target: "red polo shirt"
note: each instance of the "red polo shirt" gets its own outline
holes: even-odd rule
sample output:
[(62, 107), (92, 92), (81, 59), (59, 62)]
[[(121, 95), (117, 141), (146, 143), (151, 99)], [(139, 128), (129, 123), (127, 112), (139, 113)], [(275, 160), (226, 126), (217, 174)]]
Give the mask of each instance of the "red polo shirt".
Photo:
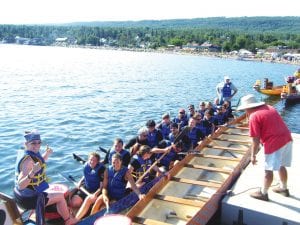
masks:
[(254, 110), (250, 115), (249, 119), (250, 137), (256, 137), (260, 138), (260, 142), (264, 145), (265, 154), (270, 154), (276, 151), (292, 140), (291, 133), (276, 109), (271, 106), (267, 105), (263, 105), (256, 108)]

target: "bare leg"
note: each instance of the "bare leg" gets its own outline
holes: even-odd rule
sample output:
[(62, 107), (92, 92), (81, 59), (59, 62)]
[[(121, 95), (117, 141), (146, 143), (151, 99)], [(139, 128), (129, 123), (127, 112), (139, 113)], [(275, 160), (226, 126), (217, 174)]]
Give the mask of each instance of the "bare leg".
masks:
[(88, 196), (87, 196), (84, 201), (80, 208), (79, 209), (76, 215), (76, 219), (80, 220), (81, 219), (85, 216), (93, 202), (91, 198)]
[(102, 203), (103, 205), (103, 197), (104, 196), (100, 195), (95, 202), (93, 208), (92, 206), (91, 215), (92, 215), (99, 211), (99, 208), (100, 210)]
[(285, 189), (287, 188), (287, 184), (288, 176), (286, 168), (283, 166), (281, 166), (278, 172), (281, 183), (281, 188)]
[(262, 192), (264, 193), (262, 194), (266, 194), (268, 190), (272, 183), (273, 179), (273, 171), (271, 171), (265, 170), (264, 184)]
[(67, 225), (75, 224), (75, 223), (79, 221), (71, 217), (71, 216), (63, 193), (50, 193), (48, 194), (49, 200), (47, 206), (49, 205), (56, 204), (57, 210), (58, 212), (61, 216), (66, 222)]

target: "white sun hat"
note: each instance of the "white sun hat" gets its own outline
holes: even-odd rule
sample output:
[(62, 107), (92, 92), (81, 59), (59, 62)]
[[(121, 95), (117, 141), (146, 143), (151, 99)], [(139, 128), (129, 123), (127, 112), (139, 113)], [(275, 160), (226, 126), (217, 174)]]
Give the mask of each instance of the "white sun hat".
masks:
[(230, 80), (232, 79), (228, 76), (224, 76), (224, 81), (229, 80)]
[(265, 102), (257, 102), (257, 101), (254, 95), (250, 94), (248, 95), (247, 95), (241, 98), (241, 103), (237, 108), (237, 110), (243, 110), (251, 108), (254, 108), (265, 104)]

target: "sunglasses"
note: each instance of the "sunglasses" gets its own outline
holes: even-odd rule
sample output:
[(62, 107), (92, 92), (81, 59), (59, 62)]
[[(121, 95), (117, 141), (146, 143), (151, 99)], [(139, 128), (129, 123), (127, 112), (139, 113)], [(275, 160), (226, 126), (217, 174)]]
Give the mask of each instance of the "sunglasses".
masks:
[(185, 114), (185, 112), (178, 112), (181, 114)]
[(31, 145), (39, 145), (43, 142), (40, 141), (38, 142), (30, 142)]

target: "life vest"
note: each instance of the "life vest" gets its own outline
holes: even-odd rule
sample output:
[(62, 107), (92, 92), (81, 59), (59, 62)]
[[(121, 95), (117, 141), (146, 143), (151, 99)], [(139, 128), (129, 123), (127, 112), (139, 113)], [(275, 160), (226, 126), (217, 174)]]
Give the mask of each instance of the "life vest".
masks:
[[(109, 165), (112, 165), (112, 156), (117, 153), (115, 150), (113, 150), (109, 152), (109, 160), (108, 158)], [(129, 152), (123, 149), (118, 153), (121, 155), (122, 160), (123, 160), (126, 154), (131, 154)]]
[[(175, 152), (173, 148), (172, 148), (168, 154), (167, 154), (160, 160), (159, 164), (167, 168), (168, 170), (170, 165), (170, 164), (173, 160), (177, 153)], [(161, 154), (157, 154), (157, 159), (159, 159), (163, 153), (159, 153)]]
[(126, 185), (127, 183), (125, 179), (126, 171), (127, 173), (128, 169), (129, 168), (123, 167), (118, 171), (115, 171), (113, 167), (114, 166), (109, 166), (108, 171), (108, 187), (107, 189), (111, 198), (114, 199), (118, 200), (125, 196), (126, 192)]
[(173, 133), (170, 133), (169, 136), (169, 141), (173, 143), (175, 139), (175, 137)]
[[(132, 176), (134, 177), (135, 181), (139, 179), (147, 170), (151, 165), (151, 160), (149, 159), (146, 160), (144, 159), (139, 155), (135, 155), (134, 154), (133, 159), (137, 160), (140, 165), (140, 168), (139, 168), (135, 171), (132, 172)], [(149, 178), (149, 175), (146, 175), (143, 179), (144, 182), (147, 182)]]
[(154, 132), (148, 132), (147, 138), (149, 147), (153, 148), (153, 147), (157, 146), (159, 141), (158, 138), (158, 130), (156, 129), (154, 130), (152, 131)]
[(39, 162), (41, 169), (34, 175), (29, 184), (27, 187), (31, 189), (35, 190), (38, 192), (42, 192), (46, 190), (49, 186), (47, 182), (47, 179), (45, 171), (46, 169), (46, 164), (44, 159), (41, 155), (40, 152), (36, 153), (26, 150), (23, 156), (19, 161), (16, 168), (16, 185), (17, 187), (19, 172), (20, 174), (20, 166), (23, 161), (29, 157), (36, 163), (37, 162)]
[(216, 120), (218, 125), (222, 125), (225, 124), (226, 120), (226, 114), (225, 113), (222, 113), (214, 115), (215, 120)]
[(231, 83), (224, 83), (224, 85), (222, 89), (222, 97), (225, 98), (232, 96), (231, 95), (231, 91), (232, 91), (231, 87)]
[(199, 133), (199, 131), (195, 126), (192, 130), (191, 128), (188, 134), (188, 136), (194, 148), (196, 146), (198, 141), (199, 141), (198, 131)]
[[(85, 187), (89, 192), (94, 193), (100, 186), (100, 182), (104, 181), (103, 180), (103, 175), (105, 168), (105, 167), (102, 163), (98, 163), (95, 168), (91, 168), (89, 164), (87, 163), (86, 163), (83, 170), (84, 174), (84, 183)], [(102, 176), (99, 176), (99, 174), (102, 174)]]
[(188, 121), (187, 116), (185, 116), (181, 119), (177, 118), (177, 117), (173, 119), (173, 122), (178, 124), (179, 126), (179, 130), (180, 130), (184, 129), (182, 128), (188, 125)]
[(204, 128), (205, 132), (205, 136), (207, 136), (211, 134), (212, 132), (212, 123), (211, 121), (206, 119), (205, 117), (201, 122)]
[(162, 122), (160, 127), (159, 127), (164, 139), (169, 139), (169, 135), (171, 131), (170, 126), (170, 124), (163, 123)]

